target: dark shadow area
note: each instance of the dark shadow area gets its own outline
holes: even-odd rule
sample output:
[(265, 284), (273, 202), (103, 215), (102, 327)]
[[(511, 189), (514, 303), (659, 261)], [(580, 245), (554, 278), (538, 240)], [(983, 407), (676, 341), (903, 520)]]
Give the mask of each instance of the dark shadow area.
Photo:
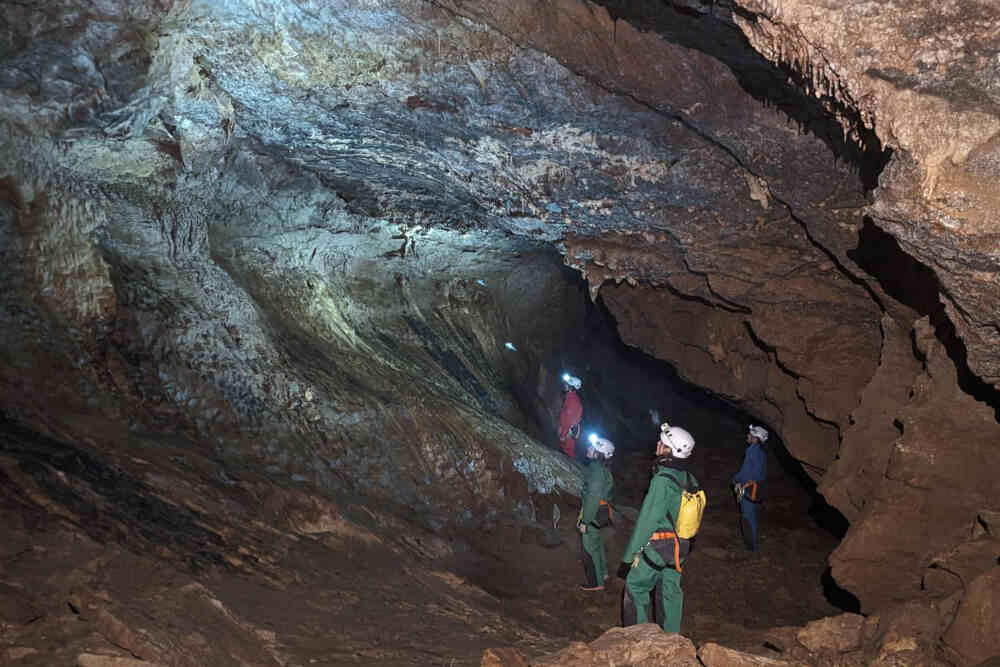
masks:
[[(875, 225), (871, 218), (866, 217), (859, 235), (857, 248), (848, 252), (848, 257), (857, 263), (859, 267), (874, 277), (885, 292), (894, 299), (913, 309), (922, 316), (928, 316), (938, 338), (956, 367), (959, 387), (972, 397), (991, 406), (1000, 422), (1000, 391), (977, 376), (969, 369), (965, 344), (957, 334), (954, 325), (950, 320), (940, 299), (940, 287), (936, 276), (931, 269), (903, 251), (895, 238)], [(914, 348), (914, 354), (920, 357), (919, 351)]]
[[(206, 527), (204, 517), (192, 510), (166, 502), (148, 485), (84, 446), (60, 441), (28, 429), (0, 413), (0, 454), (13, 460), (22, 473), (30, 477), (40, 490), (61, 505), (78, 528), (98, 542), (115, 542), (139, 552), (155, 552), (163, 544), (182, 559), (182, 565), (196, 572), (211, 566), (227, 566), (223, 556), (224, 539), (221, 535)], [(51, 517), (51, 509), (20, 493), (18, 485), (0, 470), (0, 507), (20, 509), (26, 517)]]
[[(750, 96), (766, 105), (775, 107), (797, 123), (802, 130), (815, 136), (826, 144), (836, 158), (854, 165), (865, 192), (875, 189), (879, 175), (891, 157), (891, 149), (885, 149), (872, 128), (867, 127), (850, 100), (843, 101), (847, 91), (838, 91), (839, 95), (830, 94), (826, 81), (821, 81), (818, 90), (813, 79), (785, 63), (776, 66), (755, 51), (738, 27), (729, 17), (735, 12), (751, 22), (757, 19), (755, 15), (724, 1), (701, 4), (675, 4), (669, 0), (596, 0), (597, 4), (604, 6), (613, 19), (626, 21), (639, 30), (656, 33), (669, 42), (707, 54), (728, 66), (742, 87)], [(847, 134), (834, 114), (848, 121), (852, 131)]]
[(859, 600), (850, 592), (838, 586), (831, 573), (831, 569), (827, 568), (822, 577), (821, 581), (823, 588), (824, 594), (829, 602), (845, 612), (859, 614), (861, 613), (861, 608)]
[[(686, 382), (672, 365), (623, 342), (618, 333), (617, 322), (600, 297), (591, 303), (584, 288), (581, 295), (589, 301), (586, 325), (573, 349), (579, 354), (570, 365), (584, 373), (584, 386), (579, 393), (585, 405), (584, 434), (595, 431), (610, 438), (622, 452), (643, 455), (652, 465), (655, 442), (659, 435), (659, 422), (665, 421), (688, 428), (696, 435), (701, 447), (725, 448), (731, 460), (731, 470), (706, 469), (702, 474), (727, 477), (738, 469), (743, 456), (746, 424), (761, 422), (740, 409), (730, 401), (702, 387)], [(849, 522), (817, 492), (817, 484), (801, 462), (787, 450), (770, 425), (762, 424), (773, 434), (766, 448), (786, 474), (795, 480), (811, 496), (809, 515), (818, 528), (842, 540)], [(704, 451), (696, 450), (696, 459), (703, 457)]]
[[(807, 465), (798, 460), (789, 452), (780, 439), (773, 435), (767, 444), (766, 448), (780, 464), (783, 470), (798, 481), (801, 486), (808, 492), (811, 502), (808, 513), (810, 517), (817, 526), (839, 540), (843, 539), (849, 526), (848, 520), (834, 507), (828, 504), (825, 499), (817, 490), (817, 485), (813, 478), (806, 469)], [(816, 469), (815, 473), (822, 473), (822, 469)]]
[(846, 255), (861, 268), (875, 278), (884, 291), (893, 298), (923, 315), (935, 315), (944, 309), (939, 300), (939, 288), (936, 276), (932, 270), (901, 250), (895, 238), (875, 225), (871, 218), (866, 216), (859, 234), (857, 248), (847, 251)]
[(591, 381), (581, 390), (581, 397), (592, 406), (584, 421), (585, 430), (601, 431), (628, 451), (649, 452), (652, 459), (652, 445), (659, 435), (659, 424), (664, 421), (681, 425), (685, 417), (680, 409), (671, 411), (671, 404), (682, 403), (688, 412), (695, 405), (708, 414), (723, 415), (725, 420), (740, 424), (750, 418), (732, 404), (709, 391), (682, 379), (674, 366), (623, 342), (618, 333), (617, 322), (599, 296), (595, 302), (588, 301), (586, 328), (580, 332), (579, 347), (601, 350), (600, 354), (592, 354), (581, 364)]

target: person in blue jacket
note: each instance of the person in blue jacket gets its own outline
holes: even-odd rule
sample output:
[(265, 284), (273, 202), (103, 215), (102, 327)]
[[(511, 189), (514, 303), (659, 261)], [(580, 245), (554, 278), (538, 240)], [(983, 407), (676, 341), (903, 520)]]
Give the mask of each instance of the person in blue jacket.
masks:
[(741, 518), (740, 525), (746, 551), (759, 552), (758, 510), (760, 501), (759, 486), (766, 478), (767, 456), (763, 446), (769, 436), (768, 431), (761, 426), (749, 425), (747, 437), (747, 446), (742, 466), (732, 479), (733, 485), (739, 504)]

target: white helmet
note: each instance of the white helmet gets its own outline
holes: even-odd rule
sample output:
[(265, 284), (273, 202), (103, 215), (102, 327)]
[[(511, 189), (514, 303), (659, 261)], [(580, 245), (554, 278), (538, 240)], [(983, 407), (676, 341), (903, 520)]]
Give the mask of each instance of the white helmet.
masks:
[(579, 390), (582, 385), (582, 381), (578, 378), (567, 373), (562, 374), (562, 381), (569, 386), (575, 390)]
[(590, 446), (607, 458), (613, 457), (615, 450), (614, 444), (609, 440), (605, 438), (597, 436), (596, 434), (591, 434), (589, 440)]
[(767, 430), (762, 427), (754, 425), (750, 425), (748, 431), (749, 435), (757, 439), (762, 443), (765, 443), (768, 439), (769, 435)]
[(670, 449), (674, 457), (680, 459), (684, 459), (688, 458), (693, 450), (695, 443), (693, 436), (683, 428), (671, 426), (667, 423), (661, 424), (661, 431), (660, 442), (665, 446)]

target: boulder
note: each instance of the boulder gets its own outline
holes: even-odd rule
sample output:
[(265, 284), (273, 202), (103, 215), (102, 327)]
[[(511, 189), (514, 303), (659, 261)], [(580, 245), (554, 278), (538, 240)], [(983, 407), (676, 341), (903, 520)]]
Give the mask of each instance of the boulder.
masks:
[(805, 663), (789, 661), (751, 654), (731, 649), (709, 642), (700, 648), (697, 655), (704, 667), (775, 667), (800, 665)]
[(500, 648), (493, 648), (485, 650), (479, 667), (528, 667), (529, 663), (525, 659), (517, 650), (509, 647), (504, 647)]
[(536, 667), (626, 667), (630, 666), (657, 667), (699, 667), (694, 643), (681, 635), (665, 632), (656, 624), (643, 624), (624, 628), (617, 627), (609, 630), (589, 644), (574, 642), (560, 652), (532, 663)]
[(972, 581), (953, 621), (943, 638), (944, 642), (960, 659), (960, 665), (977, 665), (993, 657), (1000, 656), (1000, 567), (995, 567)]
[(864, 617), (858, 614), (847, 613), (839, 616), (825, 618), (810, 622), (798, 633), (797, 638), (800, 643), (811, 651), (818, 653), (827, 651), (846, 652), (856, 649), (861, 645)]

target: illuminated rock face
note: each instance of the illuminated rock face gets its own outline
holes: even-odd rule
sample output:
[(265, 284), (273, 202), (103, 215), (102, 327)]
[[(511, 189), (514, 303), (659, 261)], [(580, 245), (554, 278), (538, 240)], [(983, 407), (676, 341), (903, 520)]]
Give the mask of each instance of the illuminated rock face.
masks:
[[(737, 403), (772, 427), (853, 527), (833, 559), (834, 575), (868, 606), (919, 595), (925, 567), (974, 528), (979, 511), (994, 509), (980, 471), (997, 469), (997, 264), (994, 224), (997, 198), (997, 10), (988, 6), (880, 7), (787, 0), (642, 9), (577, 2), (192, 2), (5, 4), (0, 80), (3, 133), (0, 190), (4, 348), (0, 360), (6, 412), (41, 429), (97, 412), (139, 430), (171, 428), (211, 447), (221, 459), (327, 487), (358, 486), (439, 521), (474, 521), (502, 502), (527, 502), (532, 494), (577, 488), (578, 474), (510, 424), (531, 428), (509, 387), (539, 406), (557, 400), (555, 382), (541, 369), (582, 320), (582, 307), (548, 252), (558, 249), (616, 316), (622, 340), (675, 365), (683, 377)], [(931, 544), (922, 506), (948, 514), (948, 544)], [(946, 406), (967, 403), (975, 418), (955, 422)]]

